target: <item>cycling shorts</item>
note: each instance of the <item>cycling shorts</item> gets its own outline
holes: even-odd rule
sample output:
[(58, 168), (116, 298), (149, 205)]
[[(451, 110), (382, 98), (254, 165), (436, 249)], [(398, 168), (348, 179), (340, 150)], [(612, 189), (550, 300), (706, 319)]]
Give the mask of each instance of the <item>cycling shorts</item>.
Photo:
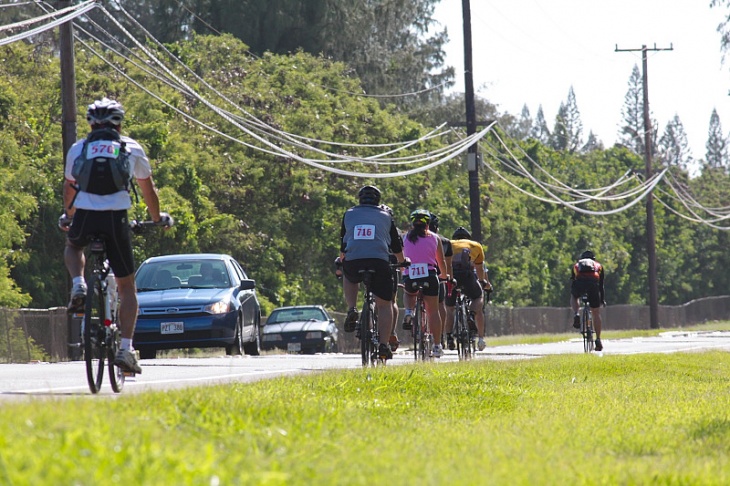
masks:
[(394, 301), (394, 288), (397, 288), (397, 280), (394, 284), (393, 275), (389, 262), (384, 260), (376, 259), (367, 259), (349, 260), (345, 259), (343, 263), (343, 273), (345, 278), (352, 283), (361, 283), (363, 280), (363, 274), (358, 271), (368, 269), (375, 270), (371, 283), (371, 290), (374, 295), (383, 300), (390, 301)]
[[(458, 287), (462, 287), (462, 293), (471, 300), (474, 301), (482, 297), (483, 293), (482, 288), (478, 280), (476, 273), (472, 272), (471, 272), (454, 275)], [(445, 304), (450, 307), (454, 306), (456, 302), (456, 292), (452, 291), (451, 294), (446, 296), (445, 300)]]
[(81, 209), (76, 209), (67, 237), (69, 243), (73, 246), (83, 248), (89, 244), (93, 235), (100, 235), (104, 240), (108, 259), (115, 276), (119, 278), (126, 277), (133, 274), (135, 269), (128, 218), (126, 210), (104, 211), (96, 211)]
[(439, 295), (439, 281), (435, 271), (430, 271), (428, 277), (424, 277), (415, 279), (412, 279), (406, 276), (403, 280), (405, 292), (414, 296), (417, 292), (412, 286), (412, 282), (428, 282), (428, 287), (423, 289), (423, 295), (428, 296), (435, 296)]
[(571, 289), (571, 294), (576, 298), (580, 298), (583, 294), (587, 294), (590, 308), (599, 308), (601, 303), (598, 281), (586, 279), (580, 280), (572, 280)]

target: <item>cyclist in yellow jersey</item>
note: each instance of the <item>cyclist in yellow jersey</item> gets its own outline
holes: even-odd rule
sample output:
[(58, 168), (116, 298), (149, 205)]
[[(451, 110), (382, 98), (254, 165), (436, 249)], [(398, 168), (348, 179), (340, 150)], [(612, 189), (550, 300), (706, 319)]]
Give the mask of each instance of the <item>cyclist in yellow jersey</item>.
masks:
[[(482, 309), (483, 303), (483, 290), (491, 291), (492, 287), (484, 270), (484, 251), (482, 245), (478, 242), (471, 240), (471, 234), (463, 227), (459, 227), (452, 236), (451, 243), (453, 255), (451, 264), (453, 275), (458, 285), (463, 287), (463, 292), (471, 301), (470, 309), (474, 314), (478, 337), (477, 347), (481, 352), (486, 346), (484, 338), (485, 327)], [(447, 318), (444, 328), (447, 336), (452, 333), (454, 322), (454, 309), (456, 298), (454, 291), (445, 300), (447, 311)]]

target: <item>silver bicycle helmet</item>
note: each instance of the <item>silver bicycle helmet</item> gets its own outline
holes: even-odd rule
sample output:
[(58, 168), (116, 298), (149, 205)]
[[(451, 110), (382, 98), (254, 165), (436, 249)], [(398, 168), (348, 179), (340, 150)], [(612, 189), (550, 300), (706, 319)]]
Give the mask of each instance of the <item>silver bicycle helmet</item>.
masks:
[(92, 104), (88, 105), (87, 112), (87, 120), (90, 125), (99, 125), (110, 124), (118, 127), (122, 122), (124, 118), (125, 112), (121, 104), (115, 100), (111, 100), (105, 97), (103, 99), (94, 101)]

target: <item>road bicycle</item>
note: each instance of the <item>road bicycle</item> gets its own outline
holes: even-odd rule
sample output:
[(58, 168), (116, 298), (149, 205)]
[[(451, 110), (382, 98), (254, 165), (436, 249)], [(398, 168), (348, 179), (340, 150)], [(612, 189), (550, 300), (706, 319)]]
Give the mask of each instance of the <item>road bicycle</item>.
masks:
[(589, 302), (587, 294), (584, 294), (580, 297), (583, 304), (580, 323), (580, 331), (583, 338), (584, 352), (589, 353), (594, 351), (594, 343), (593, 336), (594, 332), (592, 311), (589, 306)]
[(461, 286), (455, 285), (453, 282), (448, 285), (452, 286), (452, 292), (456, 292), (453, 335), (456, 342), (459, 360), (468, 360), (472, 358), (476, 351), (476, 327), (473, 314), (469, 309), (471, 302), (469, 298), (463, 294)]
[[(385, 359), (382, 359), (379, 353), (379, 345), (380, 341), (377, 318), (377, 308), (375, 304), (375, 297), (371, 290), (371, 286), (372, 278), (375, 273), (373, 269), (358, 270), (363, 278), (362, 282), (364, 287), (364, 295), (362, 308), (359, 319), (356, 336), (360, 339), (362, 363), (363, 367), (385, 365)], [(401, 264), (390, 264), (390, 268), (400, 268), (409, 266), (411, 262), (407, 261)]]
[(428, 281), (410, 280), (408, 282), (411, 287), (410, 291), (416, 291), (416, 302), (412, 319), (412, 333), (414, 345), (414, 357), (416, 361), (428, 361), (432, 359), (431, 351), (434, 343), (434, 339), (430, 329), (425, 309), (425, 305), (423, 297), (423, 289), (427, 289), (429, 285)]
[[(135, 374), (126, 372), (113, 364), (121, 343), (121, 334), (118, 324), (118, 298), (115, 281), (107, 257), (105, 239), (104, 235), (96, 234), (91, 236), (89, 246), (89, 259), (91, 264), (87, 266), (89, 274), (87, 280), (89, 287), (85, 301), (85, 309), (81, 324), (81, 330), (87, 379), (91, 392), (95, 394), (101, 390), (105, 368), (108, 369), (110, 385), (115, 393), (120, 393), (123, 389), (126, 377)], [(140, 222), (132, 221), (129, 227), (133, 233), (141, 233), (146, 227), (162, 225), (151, 221)]]

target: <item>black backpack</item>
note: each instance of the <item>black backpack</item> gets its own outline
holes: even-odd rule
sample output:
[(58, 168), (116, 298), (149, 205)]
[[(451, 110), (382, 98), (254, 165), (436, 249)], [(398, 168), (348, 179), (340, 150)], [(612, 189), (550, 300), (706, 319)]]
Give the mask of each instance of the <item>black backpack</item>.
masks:
[(463, 248), (460, 253), (453, 255), (452, 260), (452, 267), (454, 275), (462, 275), (467, 273), (471, 271), (472, 267), (471, 262), (470, 250), (466, 248)]
[(126, 144), (116, 130), (109, 128), (100, 128), (91, 131), (84, 142), (81, 153), (73, 162), (72, 174), (76, 182), (77, 192), (82, 191), (94, 194), (103, 195), (112, 194), (124, 190), (129, 192), (131, 180), (129, 153), (126, 148)]

